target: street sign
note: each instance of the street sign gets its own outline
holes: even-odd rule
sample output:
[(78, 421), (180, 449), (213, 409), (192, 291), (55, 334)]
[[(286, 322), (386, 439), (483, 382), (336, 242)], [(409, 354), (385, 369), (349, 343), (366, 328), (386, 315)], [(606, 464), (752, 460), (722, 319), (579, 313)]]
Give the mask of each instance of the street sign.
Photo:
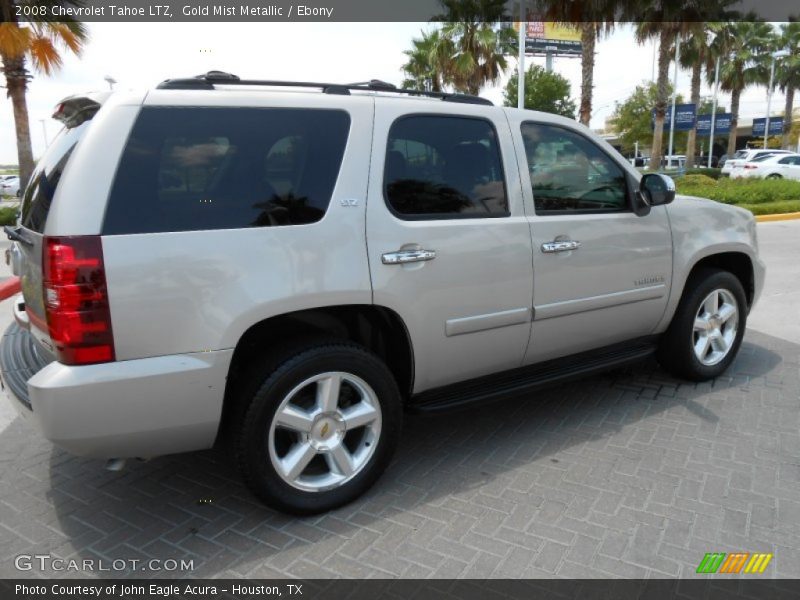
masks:
[[(728, 135), (730, 132), (732, 113), (717, 113), (715, 118), (714, 127), (714, 135)], [(697, 136), (703, 137), (711, 134), (711, 127), (712, 115), (709, 114), (697, 115)]]
[[(773, 117), (775, 118), (770, 118), (768, 135), (780, 135), (783, 130), (783, 117)], [(753, 118), (752, 133), (753, 137), (763, 137), (765, 132), (766, 120), (765, 118)]]
[[(696, 113), (696, 108), (695, 104), (677, 104), (675, 107), (675, 131), (689, 131), (695, 127)], [(667, 106), (664, 124), (664, 131), (669, 131), (671, 123), (671, 106)], [(655, 108), (651, 112), (651, 127), (655, 128)]]

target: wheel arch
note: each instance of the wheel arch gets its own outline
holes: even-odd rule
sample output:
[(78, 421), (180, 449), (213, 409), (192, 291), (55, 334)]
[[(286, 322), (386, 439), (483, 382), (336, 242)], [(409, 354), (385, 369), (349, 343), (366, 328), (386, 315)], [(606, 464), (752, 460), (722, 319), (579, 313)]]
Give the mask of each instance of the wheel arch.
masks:
[(236, 344), (227, 377), (220, 432), (224, 430), (235, 416), (240, 394), (257, 363), (282, 355), (284, 350), (291, 351), (292, 345), (301, 346), (309, 344), (316, 340), (337, 340), (357, 343), (374, 353), (383, 360), (394, 376), (403, 399), (410, 397), (414, 378), (413, 346), (404, 322), (396, 312), (383, 306), (354, 304), (350, 305), (329, 306), (299, 310), (267, 318), (253, 324), (243, 333)]
[(696, 261), (689, 272), (681, 294), (681, 298), (686, 292), (686, 285), (697, 272), (704, 268), (714, 268), (730, 272), (738, 278), (744, 290), (749, 310), (754, 301), (755, 293), (755, 277), (752, 259), (746, 252), (728, 251), (708, 255)]

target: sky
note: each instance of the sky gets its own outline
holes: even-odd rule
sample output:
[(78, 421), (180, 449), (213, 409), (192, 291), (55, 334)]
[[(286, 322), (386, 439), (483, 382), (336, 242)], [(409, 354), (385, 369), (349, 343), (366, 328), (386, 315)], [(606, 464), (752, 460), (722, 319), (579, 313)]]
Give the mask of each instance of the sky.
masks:
[[(29, 87), (28, 102), (34, 156), (39, 157), (45, 147), (45, 136), (51, 140), (60, 127), (51, 117), (54, 106), (64, 97), (81, 92), (109, 88), (103, 77), (110, 76), (117, 80), (116, 89), (147, 89), (170, 77), (190, 76), (216, 69), (231, 72), (246, 78), (351, 82), (379, 79), (397, 84), (402, 80), (403, 51), (409, 48), (411, 39), (431, 25), (421, 23), (89, 23), (90, 40), (81, 57), (66, 55), (63, 68), (51, 77), (36, 74)], [(631, 27), (624, 25), (597, 44), (592, 128), (602, 128), (606, 118), (613, 113), (615, 102), (626, 98), (636, 86), (653, 77), (654, 44), (635, 44)], [(9, 99), (3, 93), (0, 98), (0, 164), (16, 164), (17, 160), (12, 109)], [(747, 89), (742, 97), (740, 118), (764, 116), (766, 109), (766, 90), (764, 86)], [(576, 104), (580, 94), (580, 59), (555, 57), (554, 70), (570, 80)], [(498, 84), (485, 88), (480, 94), (501, 105), (506, 76)], [(690, 72), (680, 71), (678, 81), (678, 92), (689, 97)], [(776, 90), (772, 103), (772, 113), (782, 111), (784, 96)], [(516, 58), (509, 58), (508, 76), (516, 69)], [(544, 64), (544, 58), (527, 57), (526, 63)], [(720, 104), (730, 107), (729, 95), (720, 94)], [(704, 86), (703, 95), (711, 95), (710, 87)]]

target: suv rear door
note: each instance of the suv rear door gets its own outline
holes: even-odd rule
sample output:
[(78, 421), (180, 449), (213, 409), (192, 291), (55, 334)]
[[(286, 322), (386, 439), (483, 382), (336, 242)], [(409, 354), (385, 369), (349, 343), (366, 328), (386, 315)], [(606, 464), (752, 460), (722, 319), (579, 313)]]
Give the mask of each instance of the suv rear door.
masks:
[(532, 293), (531, 233), (523, 212), (519, 174), (506, 120), (501, 110), (485, 106), (377, 97), (367, 211), (367, 245), (375, 303), (390, 308), (402, 317), (412, 338), (415, 363), (415, 392), (520, 366), (529, 336)]

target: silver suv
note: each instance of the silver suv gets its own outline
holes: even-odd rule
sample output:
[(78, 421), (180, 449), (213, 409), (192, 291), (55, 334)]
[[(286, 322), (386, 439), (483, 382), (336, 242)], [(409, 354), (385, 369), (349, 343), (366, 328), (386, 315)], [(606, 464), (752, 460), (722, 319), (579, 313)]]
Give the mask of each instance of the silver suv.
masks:
[(537, 387), (657, 354), (663, 367), (682, 379), (707, 380), (726, 370), (739, 350), (748, 312), (761, 291), (765, 268), (758, 258), (754, 218), (748, 211), (696, 198), (676, 197), (671, 179), (657, 174), (642, 176), (610, 146), (577, 122), (549, 114), (495, 107), (477, 97), (396, 90), (380, 82), (350, 85), (248, 81), (217, 71), (197, 78), (169, 80), (147, 93), (70, 97), (56, 110), (65, 127), (38, 164), (25, 193), (9, 256), (23, 292), (14, 302), (15, 321), (0, 346), (3, 379), (19, 412), (52, 442), (78, 455), (116, 459), (192, 451), (225, 442), (253, 492), (271, 506), (301, 514), (327, 510), (356, 498), (384, 471), (398, 442), (404, 410), (433, 411), (528, 392), (534, 402)]

